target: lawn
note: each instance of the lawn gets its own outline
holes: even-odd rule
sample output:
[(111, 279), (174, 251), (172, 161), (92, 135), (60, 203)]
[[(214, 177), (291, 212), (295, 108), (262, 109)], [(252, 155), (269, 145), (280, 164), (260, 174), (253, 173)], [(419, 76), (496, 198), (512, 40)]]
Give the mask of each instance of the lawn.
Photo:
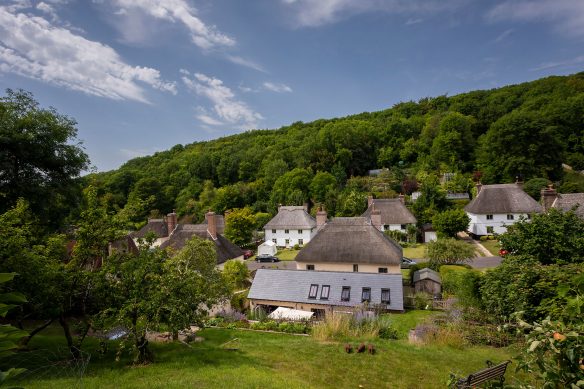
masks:
[(285, 261), (291, 261), (295, 260), (296, 257), (299, 252), (299, 250), (289, 249), (282, 249), (278, 251), (277, 256), (280, 260)]
[(479, 242), (494, 256), (498, 256), (499, 254), (499, 249), (501, 248), (498, 241), (496, 240), (488, 240)]
[(415, 247), (407, 247), (403, 249), (403, 256), (413, 259), (421, 259), (426, 257), (425, 248), (426, 250), (426, 244), (422, 244), (418, 243)]
[[(42, 369), (16, 384), (29, 388), (66, 388), (73, 387), (94, 388), (284, 388), (429, 388), (444, 387), (450, 371), (460, 374), (468, 374), (484, 367), (486, 360), (501, 361), (513, 357), (514, 351), (505, 348), (471, 347), (461, 350), (448, 347), (410, 345), (405, 339), (375, 341), (376, 354), (345, 354), (343, 343), (329, 342), (321, 343), (309, 337), (224, 329), (205, 329), (198, 334), (206, 340), (189, 346), (179, 343), (153, 345), (156, 361), (153, 365), (136, 367), (129, 365), (127, 357), (115, 363), (115, 344), (111, 343), (109, 352), (101, 356), (93, 350), (90, 362), (81, 382), (75, 375), (75, 370), (60, 365), (52, 369)], [(433, 313), (424, 311), (414, 311), (406, 314), (393, 314), (394, 324), (403, 339), (411, 327)], [(54, 350), (64, 345), (63, 337), (56, 332), (36, 336), (31, 346)], [(239, 338), (239, 350), (231, 351), (221, 348), (222, 344), (234, 338)], [(514, 382), (514, 368), (509, 368), (506, 376), (508, 384)], [(95, 350), (97, 342), (91, 338), (85, 349)], [(32, 361), (24, 352), (16, 358)], [(354, 339), (351, 343), (355, 346), (359, 341)]]

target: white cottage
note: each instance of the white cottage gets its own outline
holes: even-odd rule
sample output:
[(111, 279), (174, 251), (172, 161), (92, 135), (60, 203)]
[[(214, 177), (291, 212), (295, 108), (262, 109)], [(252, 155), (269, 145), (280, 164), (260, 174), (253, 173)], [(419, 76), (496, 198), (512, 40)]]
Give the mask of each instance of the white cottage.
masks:
[(474, 235), (479, 236), (505, 233), (508, 226), (513, 224), (523, 217), (529, 219), (533, 213), (541, 213), (543, 210), (540, 204), (522, 190), (522, 183), (506, 184), (484, 185), (478, 184), (477, 185), (477, 196), (464, 208), (470, 219), (469, 232)]
[[(274, 242), (279, 247), (291, 247), (297, 244), (301, 246), (305, 245), (313, 238), (317, 231), (317, 222), (307, 211), (306, 207), (302, 206), (280, 206), (278, 210), (278, 214), (273, 218), (264, 226), (265, 236), (265, 240)], [(326, 212), (324, 216), (326, 221)]]
[(375, 199), (371, 196), (368, 197), (368, 207), (362, 216), (371, 220), (371, 214), (374, 209), (379, 211), (380, 217), (381, 231), (392, 230), (397, 230), (406, 233), (408, 225), (412, 225), (415, 226), (417, 221), (415, 217), (408, 209), (405, 205), (404, 195), (400, 195), (399, 198), (393, 199)]

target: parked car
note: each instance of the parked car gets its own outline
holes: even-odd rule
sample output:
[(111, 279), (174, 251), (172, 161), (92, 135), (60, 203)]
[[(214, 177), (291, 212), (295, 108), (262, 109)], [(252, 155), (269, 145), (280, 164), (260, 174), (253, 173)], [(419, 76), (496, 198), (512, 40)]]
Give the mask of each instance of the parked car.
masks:
[(500, 249), (499, 252), (499, 256), (503, 257), (507, 255), (508, 254), (509, 254), (508, 250), (504, 249)]
[(404, 269), (409, 269), (412, 265), (416, 265), (417, 263), (417, 262), (413, 260), (406, 257), (403, 257), (401, 263), (401, 268)]
[(244, 259), (247, 259), (253, 256), (254, 254), (252, 250), (245, 250), (243, 256)]
[(278, 257), (270, 255), (260, 255), (256, 257), (256, 261), (259, 262), (278, 262), (280, 261)]

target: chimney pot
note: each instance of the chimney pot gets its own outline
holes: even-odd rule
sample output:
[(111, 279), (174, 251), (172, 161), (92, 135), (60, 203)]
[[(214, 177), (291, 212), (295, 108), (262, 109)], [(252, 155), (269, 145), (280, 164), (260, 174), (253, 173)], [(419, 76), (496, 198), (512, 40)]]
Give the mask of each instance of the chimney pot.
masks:
[(370, 215), (371, 224), (376, 228), (381, 231), (382, 231), (381, 218), (381, 212), (377, 209), (376, 209), (374, 204), (372, 204), (371, 217)]
[(327, 220), (327, 212), (325, 211), (324, 210), (322, 206), (321, 205), (316, 215), (317, 230), (318, 229), (319, 229), (326, 224)]
[(168, 232), (168, 236), (170, 236), (175, 229), (177, 225), (177, 214), (173, 211), (174, 212), (167, 214), (166, 219), (167, 228)]
[(217, 236), (216, 217), (215, 213), (210, 210), (207, 212), (205, 216), (207, 223), (207, 230), (209, 234), (213, 240), (217, 239)]
[(554, 189), (552, 184), (551, 184), (546, 188), (541, 189), (541, 200), (544, 211), (545, 212), (546, 212), (551, 208), (557, 197), (557, 191)]

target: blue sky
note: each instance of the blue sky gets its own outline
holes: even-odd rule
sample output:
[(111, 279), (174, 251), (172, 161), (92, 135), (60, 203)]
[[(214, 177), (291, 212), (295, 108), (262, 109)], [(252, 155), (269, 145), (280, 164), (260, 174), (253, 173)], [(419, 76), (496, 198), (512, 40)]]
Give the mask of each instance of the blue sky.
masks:
[(78, 120), (79, 135), (94, 166), (100, 171), (116, 168), (128, 159), (196, 141), (211, 139), (255, 128), (277, 128), (291, 123), (385, 109), (400, 101), (502, 86), (548, 76), (574, 73), (584, 69), (584, 0), (573, 0), (129, 0), (0, 0), (0, 89), (21, 88), (32, 92), (43, 106), (50, 106)]

